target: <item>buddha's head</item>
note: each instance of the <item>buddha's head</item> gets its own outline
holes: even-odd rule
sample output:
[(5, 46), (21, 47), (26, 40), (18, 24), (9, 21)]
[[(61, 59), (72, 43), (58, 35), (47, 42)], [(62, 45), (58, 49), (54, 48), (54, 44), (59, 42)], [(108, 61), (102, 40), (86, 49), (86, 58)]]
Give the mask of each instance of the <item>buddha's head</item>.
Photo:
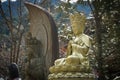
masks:
[(86, 19), (84, 14), (82, 13), (75, 13), (70, 15), (70, 20), (72, 28), (74, 34), (77, 35), (82, 34), (84, 30)]

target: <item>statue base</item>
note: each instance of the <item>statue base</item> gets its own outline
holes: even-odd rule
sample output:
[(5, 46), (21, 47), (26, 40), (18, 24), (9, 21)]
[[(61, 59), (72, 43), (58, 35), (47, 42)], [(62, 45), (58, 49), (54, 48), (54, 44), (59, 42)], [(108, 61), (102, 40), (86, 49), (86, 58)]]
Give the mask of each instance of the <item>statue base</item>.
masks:
[(55, 73), (51, 74), (48, 76), (48, 80), (94, 80), (94, 75), (90, 73), (86, 73), (72, 72), (63, 72), (59, 73)]
[(60, 79), (48, 79), (51, 80), (94, 80), (94, 78), (68, 78), (64, 79), (62, 78)]

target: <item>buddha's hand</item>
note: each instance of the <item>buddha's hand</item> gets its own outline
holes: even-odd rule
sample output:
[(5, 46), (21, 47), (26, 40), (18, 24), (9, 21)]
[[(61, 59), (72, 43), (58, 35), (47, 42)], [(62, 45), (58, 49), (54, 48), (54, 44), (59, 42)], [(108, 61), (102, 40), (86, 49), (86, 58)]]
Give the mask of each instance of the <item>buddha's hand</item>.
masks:
[(71, 55), (72, 53), (72, 47), (73, 41), (71, 41), (73, 40), (69, 41), (67, 49), (67, 56)]
[(83, 54), (81, 55), (86, 56), (87, 53), (89, 49), (83, 42), (80, 46), (80, 44), (72, 43), (72, 48), (73, 52), (80, 54)]

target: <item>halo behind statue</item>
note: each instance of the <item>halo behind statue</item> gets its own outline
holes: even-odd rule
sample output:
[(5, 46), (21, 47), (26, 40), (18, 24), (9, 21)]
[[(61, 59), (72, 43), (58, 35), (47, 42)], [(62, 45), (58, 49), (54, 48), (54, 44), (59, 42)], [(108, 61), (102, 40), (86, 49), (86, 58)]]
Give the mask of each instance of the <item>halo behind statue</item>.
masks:
[(43, 55), (44, 58), (45, 56), (45, 61), (46, 61), (45, 63), (47, 67), (48, 70), (50, 66), (53, 65), (54, 60), (58, 57), (58, 40), (57, 36), (58, 36), (57, 32), (57, 28), (53, 20), (53, 19), (49, 13), (42, 8), (36, 5), (29, 3), (25, 3), (25, 4), (27, 7), (29, 13), (30, 23), (30, 31), (32, 35), (32, 37), (36, 37), (36, 39), (40, 40), (41, 44), (42, 42), (42, 47), (39, 48), (43, 51), (41, 51)]

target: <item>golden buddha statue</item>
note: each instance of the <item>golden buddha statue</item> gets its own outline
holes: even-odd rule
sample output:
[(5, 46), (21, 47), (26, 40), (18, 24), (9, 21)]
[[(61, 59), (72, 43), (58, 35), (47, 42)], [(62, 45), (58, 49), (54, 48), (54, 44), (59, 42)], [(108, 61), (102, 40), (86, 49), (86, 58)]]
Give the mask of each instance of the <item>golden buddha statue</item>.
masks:
[(88, 58), (87, 54), (89, 50), (89, 48), (91, 45), (91, 38), (82, 32), (84, 32), (84, 29), (86, 20), (85, 15), (82, 13), (75, 13), (70, 15), (70, 20), (73, 32), (75, 36), (74, 36), (73, 40), (70, 40), (68, 44), (67, 51), (67, 56), (65, 58), (57, 59), (54, 64), (55, 65), (49, 68), (51, 69), (49, 69), (51, 73), (55, 73), (68, 72), (90, 72), (90, 70)]

